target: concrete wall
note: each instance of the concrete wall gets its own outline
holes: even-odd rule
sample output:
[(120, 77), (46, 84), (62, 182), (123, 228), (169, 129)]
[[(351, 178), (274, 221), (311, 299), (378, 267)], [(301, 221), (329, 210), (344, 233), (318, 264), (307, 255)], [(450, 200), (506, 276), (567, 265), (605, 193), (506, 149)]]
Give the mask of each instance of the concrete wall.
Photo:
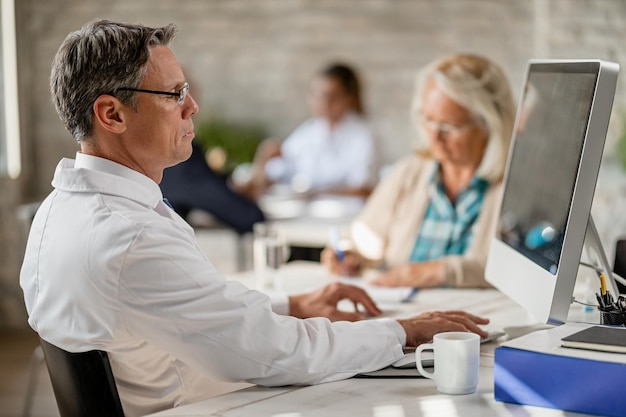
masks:
[[(174, 21), (181, 30), (173, 48), (194, 84), (202, 108), (197, 121), (216, 113), (231, 120), (261, 122), (273, 136), (283, 137), (307, 116), (305, 97), (308, 81), (317, 69), (331, 59), (347, 60), (361, 70), (370, 120), (381, 142), (383, 162), (391, 162), (410, 151), (413, 134), (408, 115), (415, 71), (437, 56), (456, 51), (468, 51), (487, 55), (503, 66), (518, 94), (526, 61), (532, 57), (569, 58), (594, 57), (626, 63), (626, 0), (230, 0), (16, 0), (20, 75), (20, 87), (25, 171), (20, 181), (2, 181), (5, 196), (0, 207), (0, 325), (23, 323), (17, 278), (21, 255), (22, 238), (15, 213), (17, 204), (43, 198), (50, 190), (50, 178), (60, 157), (73, 155), (76, 148), (69, 134), (63, 129), (49, 100), (48, 85), (49, 68), (53, 55), (67, 33), (96, 17), (158, 25)], [(614, 112), (619, 116), (626, 103), (624, 96), (626, 77), (621, 77)], [(609, 140), (608, 153), (621, 131), (621, 117), (614, 117)]]

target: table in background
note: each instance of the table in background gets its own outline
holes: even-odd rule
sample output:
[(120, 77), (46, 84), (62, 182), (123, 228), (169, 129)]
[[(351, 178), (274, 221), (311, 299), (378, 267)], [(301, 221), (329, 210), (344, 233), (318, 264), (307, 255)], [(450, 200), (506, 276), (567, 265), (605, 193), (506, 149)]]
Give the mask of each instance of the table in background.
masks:
[[(489, 343), (481, 346), (480, 380), (476, 393), (468, 395), (445, 395), (437, 393), (434, 381), (420, 378), (357, 378), (307, 387), (293, 386), (274, 388), (255, 386), (203, 401), (154, 414), (150, 417), (181, 417), (217, 415), (224, 417), (255, 416), (325, 417), (351, 415), (356, 416), (393, 417), (416, 416), (432, 417), (445, 416), (473, 417), (496, 416), (581, 416), (581, 414), (543, 408), (496, 402), (493, 397), (493, 352), (497, 344)], [(387, 315), (400, 316), (435, 310), (452, 309), (462, 309), (491, 319), (490, 326), (501, 327), (534, 325), (536, 321), (522, 309), (496, 290), (464, 289), (430, 289), (420, 291), (412, 303), (379, 303)], [(278, 277), (277, 286), (288, 293), (307, 291), (332, 280), (319, 265), (297, 262), (285, 266)], [(254, 273), (247, 272), (229, 276), (254, 288)], [(574, 304), (570, 316), (573, 320), (582, 317), (582, 309)]]
[(274, 186), (269, 192), (260, 197), (258, 204), (266, 216), (267, 220), (272, 222), (285, 240), (286, 244), (292, 248), (292, 259), (319, 260), (319, 253), (329, 242), (330, 231), (334, 228), (346, 228), (360, 212), (365, 203), (365, 199), (360, 197), (323, 194), (317, 195), (295, 194), (287, 187)]

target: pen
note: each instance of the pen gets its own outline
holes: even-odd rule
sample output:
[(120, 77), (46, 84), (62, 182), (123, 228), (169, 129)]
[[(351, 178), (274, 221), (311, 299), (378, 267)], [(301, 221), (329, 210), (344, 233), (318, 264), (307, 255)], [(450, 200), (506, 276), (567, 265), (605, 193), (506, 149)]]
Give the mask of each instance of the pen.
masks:
[(603, 297), (606, 293), (606, 281), (605, 276), (604, 274), (600, 274), (599, 276), (601, 287), (601, 294)]
[(409, 294), (403, 299), (402, 298), (401, 302), (404, 303), (412, 302), (415, 297), (419, 291), (419, 288), (415, 287), (417, 288), (413, 288)]
[(332, 234), (333, 248), (337, 257), (339, 262), (341, 262), (344, 260), (345, 256), (344, 252), (340, 249), (339, 244), (340, 240), (339, 229), (335, 227), (335, 228), (332, 229)]

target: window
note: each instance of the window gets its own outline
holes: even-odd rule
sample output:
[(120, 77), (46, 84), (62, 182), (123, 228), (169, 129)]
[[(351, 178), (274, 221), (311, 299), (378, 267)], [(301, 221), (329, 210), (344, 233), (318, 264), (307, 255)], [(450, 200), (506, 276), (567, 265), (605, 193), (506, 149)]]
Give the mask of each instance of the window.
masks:
[(0, 176), (14, 178), (19, 176), (21, 169), (20, 142), (18, 100), (17, 69), (16, 38), (16, 33), (14, 0), (0, 0), (0, 106)]

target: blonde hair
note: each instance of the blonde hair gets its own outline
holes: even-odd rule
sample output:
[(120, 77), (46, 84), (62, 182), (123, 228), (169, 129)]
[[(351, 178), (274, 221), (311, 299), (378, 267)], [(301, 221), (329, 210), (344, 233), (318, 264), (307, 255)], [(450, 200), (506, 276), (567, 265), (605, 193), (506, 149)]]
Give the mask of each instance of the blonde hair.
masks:
[(422, 138), (426, 137), (424, 129), (418, 122), (426, 86), (431, 80), (447, 95), (470, 112), (488, 132), (488, 142), (476, 175), (490, 182), (498, 181), (503, 177), (515, 118), (515, 106), (509, 82), (501, 68), (496, 64), (481, 56), (469, 54), (455, 54), (434, 61), (418, 73), (416, 86), (411, 109), (411, 114), (419, 134), (417, 146), (418, 153), (430, 157), (429, 144)]

